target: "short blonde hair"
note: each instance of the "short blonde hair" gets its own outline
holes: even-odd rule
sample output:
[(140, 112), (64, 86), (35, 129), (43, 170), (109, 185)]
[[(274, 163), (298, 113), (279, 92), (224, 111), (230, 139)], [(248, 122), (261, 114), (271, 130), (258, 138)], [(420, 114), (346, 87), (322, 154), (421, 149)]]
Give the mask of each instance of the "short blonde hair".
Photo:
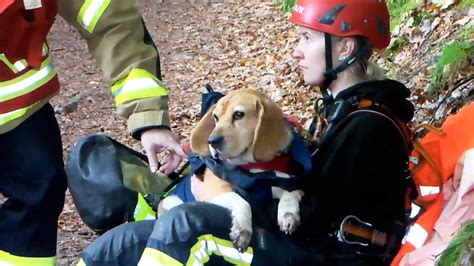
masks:
[[(377, 64), (373, 62), (370, 62), (370, 58), (372, 57), (373, 51), (372, 47), (367, 38), (360, 36), (354, 36), (358, 48), (366, 46), (370, 46), (369, 47), (366, 52), (360, 56), (354, 66), (356, 67), (357, 74), (364, 75), (370, 79), (379, 80), (385, 79), (384, 70)], [(341, 37), (337, 37), (341, 39)]]

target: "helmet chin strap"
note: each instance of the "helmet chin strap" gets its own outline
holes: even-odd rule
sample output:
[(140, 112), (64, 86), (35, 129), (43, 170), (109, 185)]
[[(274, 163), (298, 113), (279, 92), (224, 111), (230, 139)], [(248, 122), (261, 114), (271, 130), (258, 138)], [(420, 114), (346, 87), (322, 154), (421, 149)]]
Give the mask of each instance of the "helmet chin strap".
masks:
[(324, 106), (328, 106), (333, 103), (334, 99), (332, 95), (329, 94), (328, 89), (330, 84), (336, 79), (337, 79), (337, 73), (331, 72), (333, 67), (332, 56), (332, 37), (329, 33), (325, 33), (325, 55), (326, 67), (326, 71), (324, 74), (324, 80), (322, 86), (320, 86), (320, 91), (323, 98), (323, 100)]
[(335, 68), (333, 70), (332, 49), (332, 35), (325, 33), (325, 52), (326, 70), (324, 74), (324, 80), (322, 86), (320, 86), (320, 91), (322, 95), (324, 105), (328, 106), (334, 102), (333, 96), (329, 94), (328, 90), (331, 83), (337, 78), (337, 74), (343, 71), (355, 62), (365, 53), (370, 49), (370, 45), (366, 44), (360, 47), (354, 52), (344, 60)]
[[(333, 97), (328, 90), (331, 83), (337, 78), (337, 74), (345, 70), (359, 58), (370, 49), (370, 45), (364, 45), (360, 47), (347, 58), (340, 63), (337, 67), (333, 69), (332, 54), (332, 35), (325, 33), (325, 50), (326, 70), (324, 74), (324, 80), (322, 86), (319, 87), (322, 95), (324, 116), (327, 120), (327, 126), (324, 132), (316, 143), (316, 147), (320, 147), (325, 142), (333, 135), (335, 126), (339, 122), (348, 114), (350, 109), (354, 101), (342, 100), (335, 101)], [(316, 119), (313, 119), (309, 132), (312, 136), (315, 131), (315, 127)], [(318, 105), (318, 101), (315, 102), (315, 109), (316, 115), (319, 116), (321, 110)]]

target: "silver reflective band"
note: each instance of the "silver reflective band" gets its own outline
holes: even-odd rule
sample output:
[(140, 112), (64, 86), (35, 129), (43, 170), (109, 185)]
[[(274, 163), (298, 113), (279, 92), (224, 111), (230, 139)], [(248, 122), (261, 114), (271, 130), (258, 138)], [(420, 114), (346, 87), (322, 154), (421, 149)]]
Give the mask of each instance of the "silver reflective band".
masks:
[(154, 80), (150, 78), (138, 78), (140, 79), (135, 79), (127, 80), (123, 86), (112, 93), (114, 97), (122, 93), (132, 92), (133, 91), (137, 91), (145, 89), (154, 88), (160, 85)]
[(92, 1), (86, 11), (82, 19), (83, 26), (87, 28), (90, 24), (94, 16), (97, 12), (105, 0), (95, 0), (97, 1)]
[(420, 212), (421, 211), (421, 207), (413, 203), (411, 203), (411, 209), (410, 216), (408, 216), (412, 219), (416, 217)]
[(430, 195), (439, 194), (440, 190), (441, 189), (437, 186), (419, 186), (421, 196), (425, 196)]
[(78, 15), (77, 20), (81, 26), (91, 34), (94, 30), (95, 26), (109, 4), (111, 0), (86, 0), (81, 8)]
[(406, 242), (408, 242), (412, 244), (416, 249), (420, 248), (425, 242), (428, 236), (428, 232), (422, 227), (418, 224), (415, 223), (414, 225), (410, 227), (408, 233), (407, 233), (402, 241), (402, 245)]
[(19, 72), (20, 72), (26, 68), (26, 66), (21, 60), (19, 61), (18, 61), (13, 64), (15, 67), (18, 73)]

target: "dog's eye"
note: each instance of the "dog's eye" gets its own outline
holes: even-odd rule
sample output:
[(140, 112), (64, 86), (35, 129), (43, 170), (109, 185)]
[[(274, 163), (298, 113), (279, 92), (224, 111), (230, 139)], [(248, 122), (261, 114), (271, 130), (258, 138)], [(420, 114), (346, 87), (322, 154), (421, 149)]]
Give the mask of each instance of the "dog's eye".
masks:
[(218, 116), (215, 114), (212, 115), (215, 122), (218, 122), (219, 120)]
[(234, 120), (238, 120), (242, 119), (245, 115), (245, 113), (241, 111), (235, 111), (233, 114), (233, 118)]

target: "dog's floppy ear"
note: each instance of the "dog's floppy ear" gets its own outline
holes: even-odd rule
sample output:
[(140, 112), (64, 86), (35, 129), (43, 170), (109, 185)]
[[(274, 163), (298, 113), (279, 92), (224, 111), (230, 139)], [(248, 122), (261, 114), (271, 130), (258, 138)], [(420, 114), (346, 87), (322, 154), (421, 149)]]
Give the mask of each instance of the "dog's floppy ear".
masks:
[(282, 112), (277, 104), (268, 99), (258, 99), (256, 105), (258, 116), (258, 122), (255, 131), (253, 149), (253, 154), (255, 161), (259, 162), (268, 160), (275, 156), (279, 151), (283, 151), (290, 142), (292, 137), (290, 129), (285, 123)]
[(215, 103), (201, 119), (193, 130), (191, 135), (191, 139), (190, 143), (192, 151), (200, 155), (204, 156), (209, 154), (208, 139), (210, 135), (215, 127), (215, 123), (213, 118), (212, 113), (215, 108)]

